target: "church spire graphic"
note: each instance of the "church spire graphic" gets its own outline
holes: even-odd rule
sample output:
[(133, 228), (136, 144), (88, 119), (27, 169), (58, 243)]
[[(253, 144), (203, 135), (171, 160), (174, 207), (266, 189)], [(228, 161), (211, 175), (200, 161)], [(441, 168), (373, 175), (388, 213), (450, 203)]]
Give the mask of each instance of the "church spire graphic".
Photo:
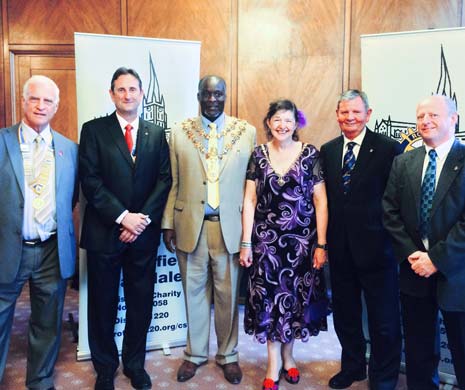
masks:
[[(415, 122), (411, 122), (395, 120), (389, 115), (387, 119), (376, 120), (374, 130), (375, 132), (380, 133), (395, 139), (404, 145), (405, 150), (410, 150), (423, 144), (420, 136), (417, 131)], [(431, 93), (447, 96), (454, 101), (458, 109), (457, 97), (452, 85), (452, 81), (447, 64), (443, 46), (441, 43), (440, 62), (440, 71), (439, 78), (436, 90)], [(458, 118), (455, 130), (455, 136), (462, 141), (465, 141), (465, 130), (460, 130), (460, 115)]]
[(142, 116), (144, 120), (155, 124), (161, 127), (166, 131), (168, 127), (167, 124), (167, 116), (165, 108), (165, 103), (163, 95), (160, 93), (160, 89), (151, 54), (149, 52), (149, 58), (150, 76), (147, 90), (143, 99)]
[[(451, 79), (446, 60), (442, 43), (441, 46), (441, 50), (440, 71), (440, 75), (436, 91), (435, 93), (442, 95), (447, 96), (454, 101), (458, 111), (458, 107), (456, 93), (452, 91), (452, 86)], [(459, 115), (457, 121), (455, 131), (457, 135), (459, 133), (465, 135), (465, 132), (460, 132), (459, 129), (460, 117)]]

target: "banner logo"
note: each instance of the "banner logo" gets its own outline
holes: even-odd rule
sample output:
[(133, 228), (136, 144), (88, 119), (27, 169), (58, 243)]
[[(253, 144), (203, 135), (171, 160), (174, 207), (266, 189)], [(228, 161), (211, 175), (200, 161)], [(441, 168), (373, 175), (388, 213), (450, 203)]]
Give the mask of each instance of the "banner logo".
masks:
[[(396, 140), (404, 146), (404, 151), (408, 151), (422, 145), (422, 140), (416, 128), (416, 123), (397, 120), (391, 118), (390, 114), (387, 119), (376, 120), (374, 130), (374, 132), (382, 134), (392, 138)], [(450, 75), (444, 51), (443, 45), (441, 43), (440, 62), (440, 71), (438, 83), (435, 94), (441, 94), (449, 97), (455, 102), (457, 107), (458, 107), (456, 94), (453, 89)], [(459, 123), (460, 121), (460, 115), (456, 125), (455, 136), (462, 141), (465, 141), (465, 131), (460, 131)]]

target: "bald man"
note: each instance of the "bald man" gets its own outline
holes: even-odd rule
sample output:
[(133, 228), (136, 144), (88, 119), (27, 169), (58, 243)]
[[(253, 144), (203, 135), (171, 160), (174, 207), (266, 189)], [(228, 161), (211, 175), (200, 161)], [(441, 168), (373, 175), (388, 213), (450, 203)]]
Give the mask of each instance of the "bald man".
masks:
[(212, 290), (215, 304), (215, 327), (218, 344), (216, 363), (222, 367), (226, 380), (233, 384), (239, 384), (243, 376), (238, 363), (237, 343), (238, 339), (238, 297), (239, 267), (238, 256), (241, 234), (241, 213), (247, 164), (255, 143), (255, 128), (245, 121), (225, 115), (226, 85), (224, 80), (217, 76), (207, 76), (199, 81), (197, 97), (201, 110), (201, 117), (188, 119), (173, 128), (170, 141), (170, 152), (173, 181), (162, 223), (165, 245), (173, 252), (175, 245), (185, 294), (188, 325), (188, 337), (184, 360), (177, 373), (178, 381), (183, 382), (193, 377), (198, 367), (208, 361), (208, 351)]
[(401, 305), (405, 344), (407, 383), (409, 390), (435, 390), (439, 388), (438, 363), (440, 358), (439, 339), (438, 308), (442, 312), (459, 389), (465, 389), (465, 175), (465, 147), (454, 135), (458, 117), (455, 102), (445, 96), (433, 95), (421, 101), (416, 108), (417, 129), (425, 145), (395, 158), (383, 200), (384, 222), (393, 239), (394, 247), (400, 266)]

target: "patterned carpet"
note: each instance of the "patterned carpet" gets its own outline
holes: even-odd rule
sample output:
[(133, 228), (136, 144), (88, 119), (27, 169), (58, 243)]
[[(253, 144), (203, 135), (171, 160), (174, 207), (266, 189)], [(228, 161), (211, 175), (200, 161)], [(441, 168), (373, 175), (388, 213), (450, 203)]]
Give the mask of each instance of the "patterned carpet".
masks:
[[(201, 367), (194, 378), (184, 383), (177, 383), (176, 372), (182, 358), (183, 348), (172, 348), (170, 356), (165, 356), (162, 351), (152, 351), (147, 354), (146, 368), (152, 379), (154, 389), (185, 390), (257, 390), (261, 388), (266, 368), (266, 346), (255, 342), (253, 338), (244, 334), (241, 326), (239, 343), (240, 361), (244, 376), (240, 385), (232, 385), (225, 381), (222, 371), (214, 362), (215, 345), (216, 340), (212, 334), (210, 351), (211, 359), (208, 365)], [(328, 389), (328, 379), (339, 370), (340, 347), (332, 326), (332, 318), (329, 317), (329, 332), (322, 332), (307, 343), (295, 342), (295, 354), (301, 373), (301, 382), (297, 385), (291, 385), (282, 380), (280, 384), (280, 390), (313, 390)], [(62, 346), (55, 374), (55, 385), (57, 390), (93, 390), (95, 378), (93, 368), (90, 361), (76, 362), (76, 348), (68, 319), (69, 312), (77, 319), (78, 315), (78, 292), (69, 288), (66, 298), (62, 342)], [(28, 292), (25, 288), (23, 294), (17, 304), (12, 340), (3, 382), (0, 386), (0, 390), (23, 390), (26, 366), (27, 324), (29, 313)], [(122, 390), (131, 389), (129, 380), (122, 374), (121, 366), (115, 379), (115, 387)], [(368, 390), (367, 380), (353, 385), (352, 390)], [(406, 390), (404, 374), (400, 376), (397, 390)]]

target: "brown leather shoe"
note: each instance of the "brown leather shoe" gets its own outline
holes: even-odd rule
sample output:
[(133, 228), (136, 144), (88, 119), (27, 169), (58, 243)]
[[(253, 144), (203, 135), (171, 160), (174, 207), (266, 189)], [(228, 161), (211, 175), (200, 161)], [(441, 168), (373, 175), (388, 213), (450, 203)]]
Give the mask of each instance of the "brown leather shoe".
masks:
[(242, 378), (242, 372), (238, 363), (239, 362), (231, 362), (233, 363), (229, 363), (222, 365), (221, 365), (217, 363), (223, 370), (225, 379), (232, 384), (238, 384), (241, 382)]
[(205, 361), (198, 365), (190, 361), (184, 360), (180, 367), (179, 368), (177, 374), (177, 381), (180, 382), (184, 382), (190, 379), (195, 376), (196, 370), (202, 365), (206, 364), (207, 362)]

